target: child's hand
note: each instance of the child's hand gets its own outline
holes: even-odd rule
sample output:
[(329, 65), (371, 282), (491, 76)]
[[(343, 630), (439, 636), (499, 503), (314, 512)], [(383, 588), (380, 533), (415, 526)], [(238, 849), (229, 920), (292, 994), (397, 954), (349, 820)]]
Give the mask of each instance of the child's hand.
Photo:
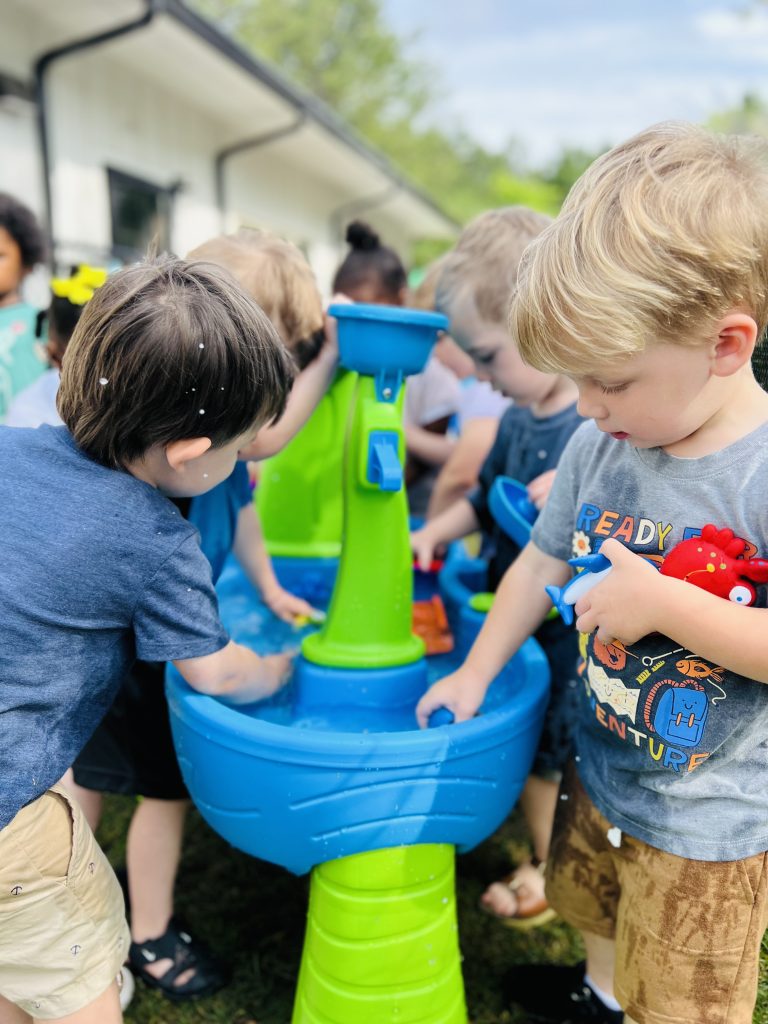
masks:
[(541, 474), (529, 483), (528, 488), (528, 496), (532, 503), (540, 510), (544, 507), (548, 498), (555, 478), (556, 470), (550, 469)]
[(272, 696), (288, 683), (293, 673), (293, 665), (296, 652), (264, 656), (262, 660), (264, 664), (264, 682), (265, 686), (264, 697)]
[(462, 666), (454, 673), (438, 681), (423, 695), (416, 708), (416, 716), (420, 728), (426, 728), (430, 717), (438, 708), (444, 707), (452, 712), (456, 723), (466, 721), (474, 717), (485, 696), (487, 685)]
[(607, 539), (599, 549), (612, 563), (612, 571), (598, 584), (577, 601), (575, 608), (577, 616), (576, 627), (580, 632), (589, 633), (597, 630), (597, 639), (606, 644), (616, 640), (631, 644), (655, 631), (663, 631), (663, 622), (659, 622), (660, 613), (659, 588), (664, 588), (665, 580), (651, 564), (616, 540)]
[[(325, 329), (325, 340), (321, 352), (322, 357), (328, 359), (332, 359), (336, 362), (339, 356), (338, 341), (338, 331), (336, 319), (326, 312), (324, 325)], [(342, 293), (336, 293), (330, 300), (330, 305), (339, 304), (352, 304), (352, 300), (347, 296)]]
[(262, 597), (268, 608), (279, 618), (287, 622), (292, 622), (298, 617), (303, 617), (310, 621), (316, 621), (324, 619), (324, 613), (312, 607), (309, 603), (284, 589), (278, 583), (275, 586), (263, 592)]
[(410, 538), (411, 547), (419, 567), (424, 572), (428, 572), (434, 559), (435, 549), (437, 545), (437, 541), (432, 535), (428, 525), (411, 533)]

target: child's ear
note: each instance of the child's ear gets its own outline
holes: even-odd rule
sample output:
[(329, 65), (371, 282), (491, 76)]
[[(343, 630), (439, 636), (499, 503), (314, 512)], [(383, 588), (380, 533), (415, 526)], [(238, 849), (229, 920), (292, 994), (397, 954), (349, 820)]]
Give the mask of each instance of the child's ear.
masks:
[(172, 442), (165, 447), (166, 458), (171, 468), (175, 471), (182, 471), (187, 463), (201, 456), (212, 447), (212, 439), (205, 437), (199, 437)]
[(727, 377), (741, 369), (751, 358), (757, 339), (758, 330), (755, 320), (747, 314), (736, 312), (731, 312), (721, 319), (717, 326), (717, 339), (715, 344), (712, 370), (715, 376)]

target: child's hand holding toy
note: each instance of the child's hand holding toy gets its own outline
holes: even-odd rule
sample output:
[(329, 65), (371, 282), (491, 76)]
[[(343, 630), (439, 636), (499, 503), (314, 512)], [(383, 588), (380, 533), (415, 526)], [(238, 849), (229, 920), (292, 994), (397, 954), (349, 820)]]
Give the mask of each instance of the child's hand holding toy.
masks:
[(451, 712), (456, 723), (467, 721), (474, 717), (485, 698), (487, 683), (479, 680), (464, 664), (457, 671), (435, 683), (420, 700), (416, 708), (416, 716), (420, 728), (426, 728), (433, 713), (442, 708)]
[(608, 539), (600, 546), (600, 554), (610, 561), (612, 568), (596, 585), (581, 596), (575, 604), (576, 626), (580, 632), (589, 633), (597, 630), (597, 638), (604, 643), (619, 640), (629, 645), (654, 632), (663, 630), (663, 605), (669, 583), (648, 560), (634, 553), (615, 539)]
[(438, 545), (437, 539), (433, 535), (428, 524), (423, 527), (411, 533), (410, 538), (411, 547), (418, 567), (424, 572), (429, 572), (435, 559), (435, 551)]
[(323, 621), (325, 617), (324, 613), (313, 607), (305, 600), (291, 593), (275, 582), (273, 586), (264, 590), (262, 596), (264, 602), (273, 614), (285, 622), (296, 623), (299, 619), (301, 624)]

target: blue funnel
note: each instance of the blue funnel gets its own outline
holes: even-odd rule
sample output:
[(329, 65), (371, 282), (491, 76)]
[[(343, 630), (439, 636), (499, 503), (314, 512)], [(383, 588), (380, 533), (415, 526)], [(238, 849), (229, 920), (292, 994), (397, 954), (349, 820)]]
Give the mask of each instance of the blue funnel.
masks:
[(377, 376), (381, 374), (398, 374), (405, 376), (418, 373), (424, 368), (439, 331), (448, 329), (447, 317), (436, 313), (399, 307), (367, 304), (333, 304), (328, 311), (338, 322), (338, 334), (341, 364), (346, 368), (368, 376)]
[(532, 526), (538, 515), (538, 510), (528, 497), (527, 487), (519, 482), (507, 476), (499, 476), (494, 482), (489, 493), (489, 508), (494, 519), (500, 528), (521, 548), (525, 546), (529, 540)]

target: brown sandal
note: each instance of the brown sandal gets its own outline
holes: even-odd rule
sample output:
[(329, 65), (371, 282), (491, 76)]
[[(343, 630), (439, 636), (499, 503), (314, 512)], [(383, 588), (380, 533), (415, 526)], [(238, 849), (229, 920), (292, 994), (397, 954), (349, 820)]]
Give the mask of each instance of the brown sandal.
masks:
[(517, 875), (521, 867), (532, 867), (543, 879), (547, 863), (540, 860), (534, 856), (527, 862), (518, 866), (515, 870), (493, 885), (502, 885), (515, 895), (518, 906), (514, 913), (509, 915), (499, 914), (481, 901), (480, 905), (481, 909), (507, 927), (526, 930), (541, 926), (552, 920), (557, 916), (555, 911), (544, 897), (522, 910), (520, 908), (519, 891), (526, 888), (526, 881)]

